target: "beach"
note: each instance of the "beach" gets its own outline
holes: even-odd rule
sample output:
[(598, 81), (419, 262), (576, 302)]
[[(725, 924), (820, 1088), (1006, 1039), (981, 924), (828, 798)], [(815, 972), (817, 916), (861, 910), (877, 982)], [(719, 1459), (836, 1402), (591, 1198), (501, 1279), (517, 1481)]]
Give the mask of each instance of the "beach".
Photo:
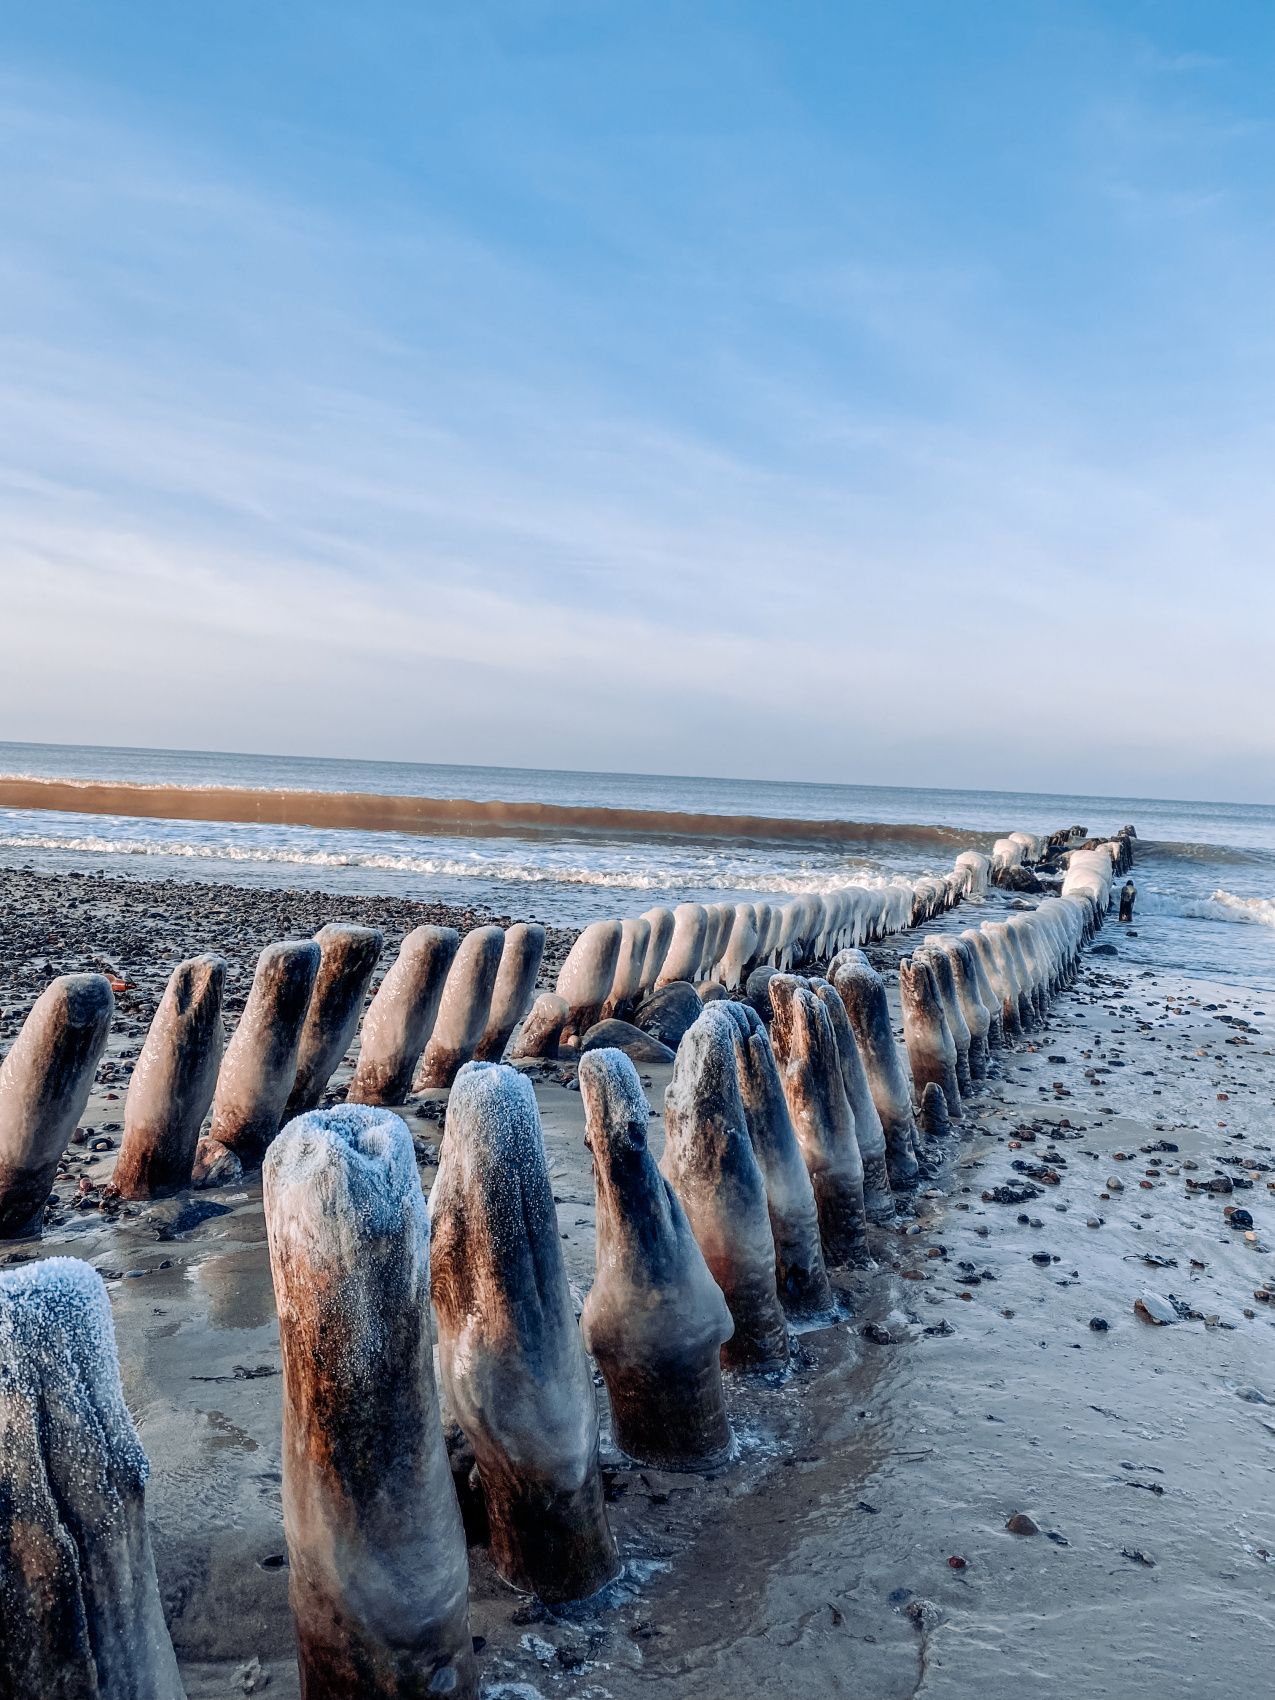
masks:
[[(494, 1696), (768, 1693), (1018, 1695), (1027, 1683), (1048, 1693), (1215, 1692), (1219, 1668), (1229, 1684), (1260, 1685), (1270, 1627), (1275, 1518), (1264, 1484), (1275, 1439), (1275, 1337), (1265, 1288), (1275, 1236), (1270, 1100), (1275, 1083), (1275, 1006), (1260, 990), (1138, 966), (1140, 939), (1110, 920), (1042, 1031), (1002, 1052), (942, 1170), (897, 1229), (870, 1231), (875, 1269), (836, 1272), (843, 1319), (802, 1333), (786, 1378), (729, 1377), (727, 1394), (738, 1456), (711, 1474), (672, 1474), (632, 1466), (610, 1445), (605, 1395), (599, 1390), (608, 1502), (626, 1573), (602, 1599), (552, 1610), (511, 1592), (471, 1545), (471, 1618), (486, 1692)], [(261, 944), (336, 919), (376, 919), (388, 941), (424, 919), (468, 927), (501, 915), (380, 897), (11, 869), (0, 872), (0, 996), (7, 1044), (33, 996), (53, 974), (95, 965), (122, 983), (109, 1047), (57, 1191), (60, 1209), (34, 1254), (87, 1257), (108, 1281), (128, 1404), (152, 1464), (146, 1502), (163, 1600), (189, 1694), (298, 1693), (281, 1524), (278, 1339), (258, 1180), (147, 1206), (102, 1202), (118, 1139), (129, 1069), (172, 962), (202, 948), (227, 956), (232, 1011)], [(573, 1063), (532, 1064), (567, 1266), (578, 1303), (593, 1279), (593, 1190)], [(424, 1092), (404, 1106), (425, 1188), (432, 1184), (446, 1093)], [(897, 1010), (894, 967), (918, 936), (911, 931), (870, 947)], [(929, 926), (974, 925), (1013, 901), (997, 893)], [(541, 981), (547, 984), (574, 933), (552, 931)], [(657, 1112), (670, 1070), (648, 1066), (641, 1078)], [(1158, 1327), (1134, 1311), (1147, 1298), (1179, 1319)], [(996, 1189), (1028, 1185), (1033, 1196), (998, 1204)], [(1253, 1227), (1231, 1227), (1227, 1208), (1248, 1210)], [(1020, 1515), (1038, 1532), (1010, 1533)]]

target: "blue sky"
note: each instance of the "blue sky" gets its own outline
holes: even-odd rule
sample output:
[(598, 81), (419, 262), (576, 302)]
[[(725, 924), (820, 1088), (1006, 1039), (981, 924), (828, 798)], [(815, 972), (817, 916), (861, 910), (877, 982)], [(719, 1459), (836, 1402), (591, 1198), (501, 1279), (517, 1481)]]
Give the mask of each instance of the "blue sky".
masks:
[(1275, 219), (1275, 9), (1243, 4), (658, 3), (73, 5), (47, 0), (0, 22), (0, 566), (6, 634), (0, 736), (399, 758), (1270, 800), (1275, 791)]

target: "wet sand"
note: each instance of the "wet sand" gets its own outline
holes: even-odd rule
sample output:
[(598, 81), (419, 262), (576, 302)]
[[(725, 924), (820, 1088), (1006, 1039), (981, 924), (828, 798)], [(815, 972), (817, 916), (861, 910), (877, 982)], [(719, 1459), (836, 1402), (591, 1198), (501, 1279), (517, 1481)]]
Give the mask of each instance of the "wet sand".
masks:
[[(1275, 1440), (1275, 1305), (1253, 1296), (1275, 1274), (1270, 1111), (1275, 1025), (1261, 998), (1123, 969), (1119, 956), (1087, 955), (1077, 987), (1057, 1000), (1047, 1033), (1004, 1053), (942, 1175), (902, 1230), (871, 1231), (878, 1269), (837, 1278), (852, 1317), (801, 1336), (796, 1369), (780, 1384), (732, 1376), (728, 1390), (740, 1456), (713, 1475), (672, 1475), (632, 1467), (606, 1446), (612, 1518), (629, 1571), (609, 1598), (551, 1614), (504, 1587), (472, 1547), (472, 1624), (489, 1695), (533, 1696), (901, 1695), (1132, 1695), (1262, 1689), (1271, 1632), (1275, 1502), (1267, 1483)], [(154, 1469), (147, 1500), (162, 1592), (191, 1697), (247, 1692), (235, 1672), (258, 1657), (275, 1696), (297, 1695), (280, 1513), (278, 1344), (258, 1185), (194, 1196), (222, 1212), (183, 1230), (180, 1199), (111, 1219), (96, 1208), (66, 1210), (37, 1253), (87, 1256), (109, 1279), (126, 1389)], [(196, 948), (218, 948), (248, 971), (260, 942), (340, 916), (417, 924), (393, 902), (20, 875), (0, 880), (0, 988), (7, 1044), (20, 1006), (78, 950), (131, 950), (135, 1005), (127, 992), (62, 1196), (108, 1177), (115, 1153), (90, 1149), (121, 1118), (125, 1071), (171, 960)], [(570, 1275), (582, 1297), (592, 1275), (592, 1185), (570, 1066), (534, 1069)], [(444, 1093), (427, 1093), (403, 1107), (429, 1187)], [(1015, 1164), (1041, 1165), (1051, 1177), (1023, 1204), (984, 1202), (984, 1191), (1030, 1180)], [(1160, 1328), (1139, 1320), (1132, 1307), (1148, 1291), (1199, 1316)], [(658, 1110), (668, 1070), (647, 1069), (648, 1095)], [(991, 911), (963, 907), (936, 925), (961, 927)], [(1228, 1225), (1227, 1206), (1252, 1213), (1253, 1237)], [(1004, 1523), (1021, 1511), (1041, 1532), (1015, 1536)], [(887, 969), (915, 935), (874, 953)]]

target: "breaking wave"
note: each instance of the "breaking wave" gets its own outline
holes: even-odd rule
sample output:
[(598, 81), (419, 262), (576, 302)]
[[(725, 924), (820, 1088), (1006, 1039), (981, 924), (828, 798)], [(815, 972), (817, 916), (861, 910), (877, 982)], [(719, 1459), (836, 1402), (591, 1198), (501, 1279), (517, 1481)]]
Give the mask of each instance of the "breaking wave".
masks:
[(1207, 898), (1173, 898), (1154, 893), (1139, 894), (1135, 916), (1139, 909), (1149, 914), (1232, 923), (1262, 925), (1275, 928), (1275, 898), (1243, 897), (1218, 888)]
[(0, 807), (141, 819), (165, 819), (434, 835), (444, 833), (473, 837), (524, 836), (528, 833), (797, 842), (852, 845), (901, 844), (940, 852), (993, 843), (994, 833), (934, 824), (671, 810), (600, 805), (291, 789), (108, 782), (0, 775)]

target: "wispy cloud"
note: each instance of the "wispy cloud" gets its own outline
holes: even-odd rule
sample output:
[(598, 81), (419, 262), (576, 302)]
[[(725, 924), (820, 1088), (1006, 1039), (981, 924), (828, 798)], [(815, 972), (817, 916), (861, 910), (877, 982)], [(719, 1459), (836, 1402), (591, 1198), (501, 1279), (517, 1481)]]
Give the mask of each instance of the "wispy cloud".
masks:
[[(640, 183), (642, 161), (679, 152), (659, 120), (590, 153), (552, 111), (536, 111), (480, 161), (532, 198), (475, 212), (360, 161), (378, 196), (307, 192), (217, 146), (35, 73), (0, 84), (4, 151), (24, 164), (1, 183), (0, 508), (8, 638), (0, 701), (9, 735), (818, 777), (1149, 789), (1255, 792), (1275, 781), (1260, 641), (1273, 607), (1263, 278), (1236, 285), (1206, 347), (1250, 367), (1228, 393), (1174, 346), (1204, 306), (1188, 256), (1162, 289), (1163, 248), (1129, 246), (1116, 190), (1208, 219), (1264, 269), (1272, 251), (1234, 176), (1206, 192), (1166, 161), (1155, 104), (1081, 101), (1067, 115), (1068, 169), (1025, 228), (963, 236), (941, 206), (890, 207), (890, 172), (853, 164), (867, 140), (847, 133), (829, 181), (802, 198), (802, 181), (830, 140), (791, 79), (744, 45), (735, 68), (757, 98), (760, 134), (703, 123), (684, 138), (689, 185)], [(738, 162), (768, 153), (771, 182), (744, 194)], [(784, 227), (748, 221), (788, 188)], [(1066, 250), (1083, 231), (1095, 252)]]

